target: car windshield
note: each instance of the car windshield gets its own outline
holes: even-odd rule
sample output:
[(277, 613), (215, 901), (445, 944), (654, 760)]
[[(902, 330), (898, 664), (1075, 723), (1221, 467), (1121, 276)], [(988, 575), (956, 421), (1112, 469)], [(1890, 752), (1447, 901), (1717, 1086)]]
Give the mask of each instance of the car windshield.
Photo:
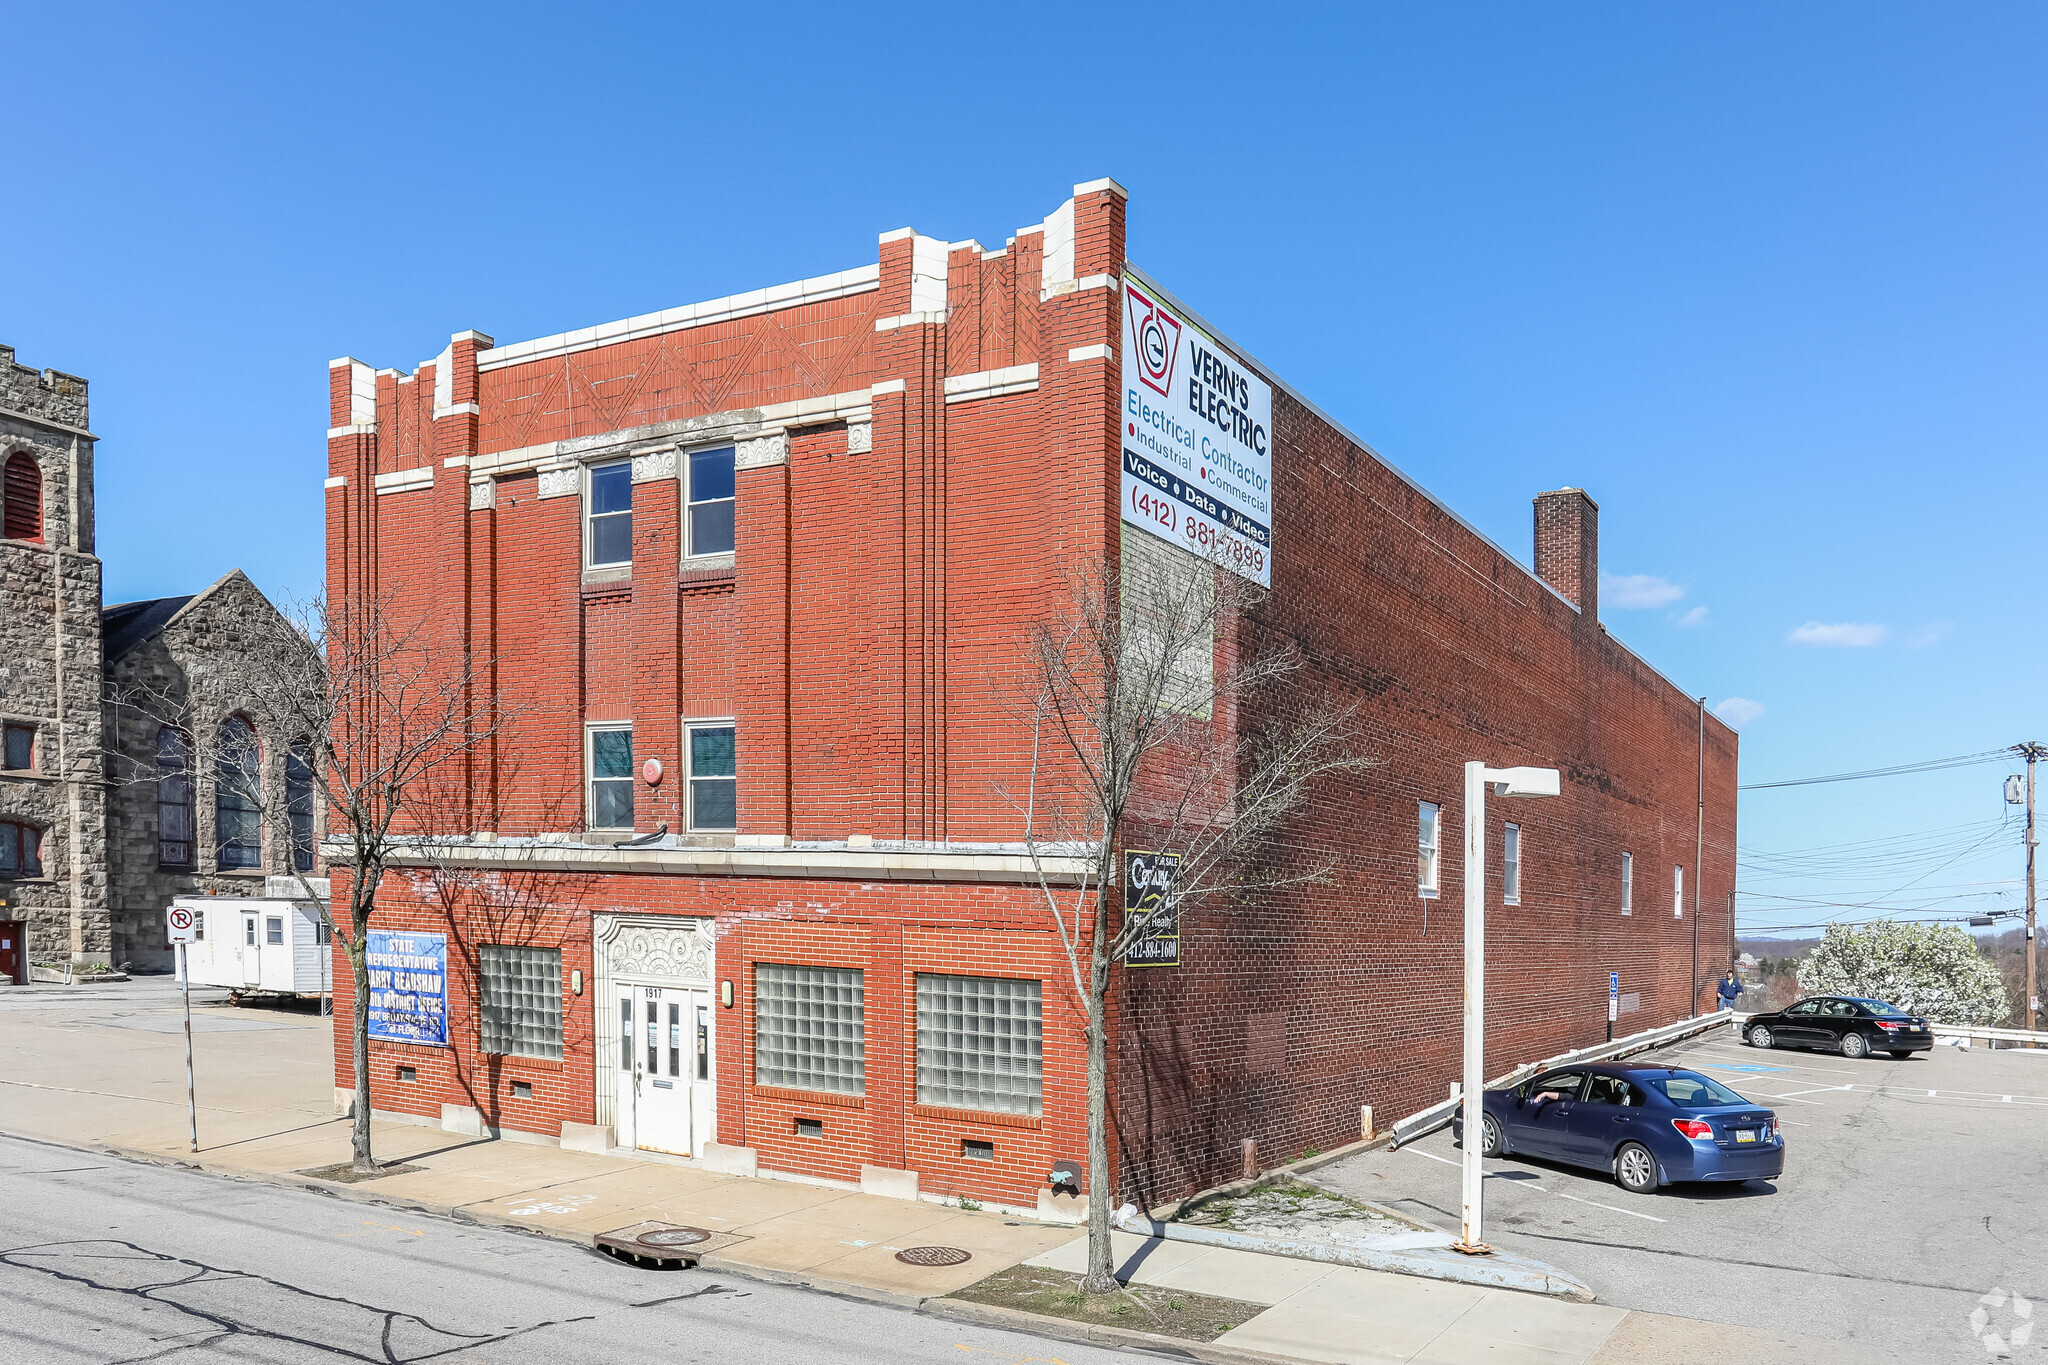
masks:
[(1852, 998), (1854, 1003), (1862, 1007), (1872, 1015), (1903, 1015), (1909, 1012), (1883, 1000), (1868, 998)]
[(1674, 1103), (1683, 1106), (1739, 1105), (1749, 1103), (1745, 1098), (1708, 1077), (1691, 1072), (1673, 1072), (1665, 1076), (1649, 1076), (1642, 1078)]

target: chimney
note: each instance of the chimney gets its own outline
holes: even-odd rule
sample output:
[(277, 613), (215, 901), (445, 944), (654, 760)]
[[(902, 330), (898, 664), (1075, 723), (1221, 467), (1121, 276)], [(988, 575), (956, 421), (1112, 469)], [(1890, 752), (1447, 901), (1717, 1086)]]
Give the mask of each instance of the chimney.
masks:
[(1581, 488), (1566, 488), (1539, 494), (1534, 500), (1534, 564), (1539, 577), (1580, 610), (1582, 622), (1597, 623), (1598, 595), (1598, 506)]

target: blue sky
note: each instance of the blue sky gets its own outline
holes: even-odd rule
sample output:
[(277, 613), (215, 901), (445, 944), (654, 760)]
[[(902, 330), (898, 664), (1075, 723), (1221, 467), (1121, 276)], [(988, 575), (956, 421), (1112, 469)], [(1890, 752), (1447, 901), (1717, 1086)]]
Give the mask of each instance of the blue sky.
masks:
[[(2043, 239), (2048, 17), (2034, 5), (1775, 5), (972, 7), (74, 6), (12, 6), (6, 128), (10, 185), (0, 336), (24, 361), (92, 379), (109, 600), (190, 591), (237, 564), (277, 593), (318, 587), (326, 360), (344, 354), (408, 370), (467, 326), (507, 342), (861, 264), (893, 226), (994, 243), (1055, 207), (1074, 182), (1110, 174), (1130, 188), (1132, 258), (1488, 534), (1527, 560), (1533, 492), (1581, 484), (1601, 503), (1608, 627), (1686, 689), (1742, 717), (1744, 778), (1756, 782), (1974, 752), (2044, 733), (2038, 552), (2048, 315)], [(1854, 855), (1857, 894), (1835, 855), (1777, 866), (1744, 889), (1889, 906), (1919, 896), (1939, 913), (2009, 902), (2020, 851), (1989, 767), (1745, 796), (1741, 842), (1780, 851), (1941, 832)], [(1784, 902), (1777, 924), (1871, 912)]]

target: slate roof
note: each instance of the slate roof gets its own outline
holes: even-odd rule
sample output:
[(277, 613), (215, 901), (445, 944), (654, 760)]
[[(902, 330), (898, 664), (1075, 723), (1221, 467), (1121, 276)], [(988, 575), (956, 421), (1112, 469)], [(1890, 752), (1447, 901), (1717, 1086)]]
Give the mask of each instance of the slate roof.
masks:
[(183, 596), (147, 600), (104, 607), (102, 611), (103, 655), (105, 663), (112, 664), (158, 633), (176, 613), (193, 600), (197, 593)]

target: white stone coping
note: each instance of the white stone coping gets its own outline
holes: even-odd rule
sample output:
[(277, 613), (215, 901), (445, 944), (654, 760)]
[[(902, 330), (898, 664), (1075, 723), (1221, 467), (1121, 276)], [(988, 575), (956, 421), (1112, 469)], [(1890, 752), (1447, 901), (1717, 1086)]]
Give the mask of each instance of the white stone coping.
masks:
[(1077, 363), (1097, 359), (1114, 362), (1118, 356), (1114, 348), (1107, 344), (1095, 344), (1070, 349), (1068, 353), (1068, 363)]
[(1039, 366), (1033, 363), (949, 377), (944, 380), (945, 402), (950, 404), (1036, 390), (1039, 386)]
[(471, 458), (471, 475), (501, 477), (547, 466), (577, 464), (621, 454), (648, 455), (660, 451), (733, 442), (755, 437), (784, 435), (790, 428), (844, 421), (852, 425), (872, 421), (871, 390), (864, 388), (748, 409), (720, 412), (505, 450), (479, 453)]
[(435, 472), (433, 466), (421, 466), (415, 468), (378, 473), (373, 477), (374, 493), (381, 495), (433, 487)]
[(848, 270), (499, 347), (478, 353), (478, 370), (488, 371), (630, 340), (835, 299), (878, 289), (880, 268), (878, 263)]
[[(431, 854), (422, 846), (401, 847), (389, 861), (396, 866), (440, 865), (467, 868), (538, 869), (580, 873), (606, 872), (678, 876), (760, 876), (872, 881), (1031, 883), (1039, 879), (1031, 858), (1019, 845), (877, 845), (853, 848), (844, 843), (803, 843), (788, 847), (678, 847), (673, 835), (657, 844), (636, 847), (542, 842), (530, 839), (437, 842)], [(1049, 853), (1041, 857), (1046, 881), (1060, 885), (1079, 885), (1094, 865), (1085, 853)], [(322, 853), (331, 862), (346, 862), (347, 846), (329, 842)]]

